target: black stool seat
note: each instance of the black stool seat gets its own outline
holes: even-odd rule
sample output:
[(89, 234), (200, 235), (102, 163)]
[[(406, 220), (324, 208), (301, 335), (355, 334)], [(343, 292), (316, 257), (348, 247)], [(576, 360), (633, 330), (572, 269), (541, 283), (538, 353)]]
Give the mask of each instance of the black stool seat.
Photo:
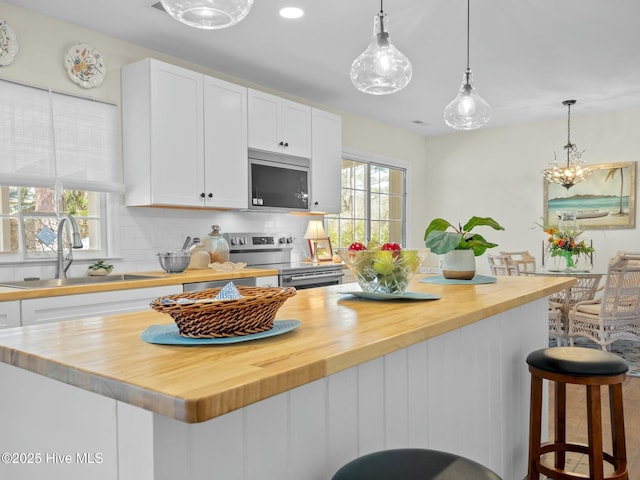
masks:
[(387, 450), (371, 453), (353, 460), (345, 465), (333, 476), (331, 480), (466, 480), (501, 480), (494, 472), (474, 461), (449, 453), (435, 450), (406, 448)]
[(529, 365), (547, 372), (577, 376), (608, 376), (622, 374), (628, 372), (628, 365), (623, 359), (612, 353), (589, 348), (573, 347), (551, 347), (537, 350), (529, 354), (526, 361)]

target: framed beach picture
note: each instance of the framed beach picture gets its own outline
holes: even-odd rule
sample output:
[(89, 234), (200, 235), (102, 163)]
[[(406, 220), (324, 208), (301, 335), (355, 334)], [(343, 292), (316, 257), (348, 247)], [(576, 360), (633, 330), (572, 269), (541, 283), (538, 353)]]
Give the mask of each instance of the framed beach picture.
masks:
[[(331, 261), (333, 257), (333, 253), (330, 240), (328, 237), (323, 239), (317, 240), (317, 254), (318, 260), (323, 261)], [(310, 240), (308, 240), (310, 253), (313, 257), (313, 242)]]
[(576, 212), (579, 221), (583, 229), (620, 229), (635, 228), (635, 184), (636, 162), (626, 162), (589, 165), (593, 172), (586, 180), (573, 186), (568, 190), (557, 184), (544, 182), (544, 217), (545, 225), (556, 226), (561, 212)]

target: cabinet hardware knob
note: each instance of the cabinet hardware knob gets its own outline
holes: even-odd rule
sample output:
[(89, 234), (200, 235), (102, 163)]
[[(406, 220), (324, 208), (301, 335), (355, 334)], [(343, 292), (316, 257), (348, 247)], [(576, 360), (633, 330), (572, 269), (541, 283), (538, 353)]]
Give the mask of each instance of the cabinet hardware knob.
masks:
[(314, 202), (315, 207), (316, 206), (320, 205), (319, 204), (318, 201)]
[(211, 194), (210, 192), (207, 196), (209, 197), (207, 198), (212, 198), (213, 196), (212, 192)]
[(288, 147), (289, 146), (287, 141), (286, 143), (285, 141), (284, 146), (284, 147)]
[(205, 194), (203, 191), (200, 195), (201, 198), (205, 198)]
[(284, 146), (284, 142), (282, 141), (280, 141), (278, 145), (280, 146)]

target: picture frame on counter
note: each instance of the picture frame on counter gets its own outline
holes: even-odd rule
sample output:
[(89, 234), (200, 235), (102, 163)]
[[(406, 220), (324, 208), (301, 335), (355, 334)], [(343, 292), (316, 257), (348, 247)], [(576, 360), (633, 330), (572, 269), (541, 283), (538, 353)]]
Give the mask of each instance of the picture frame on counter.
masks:
[(619, 162), (587, 165), (593, 172), (587, 179), (580, 183), (574, 185), (568, 190), (561, 185), (544, 182), (544, 225), (557, 226), (558, 222), (558, 217), (561, 212), (576, 212), (581, 228), (585, 230), (616, 229), (622, 229), (635, 228), (635, 204), (636, 162)]
[[(317, 256), (319, 261), (332, 261), (333, 256), (333, 252), (331, 244), (330, 238), (327, 237), (316, 241), (317, 245)], [(310, 240), (308, 240), (309, 250), (312, 257), (314, 252), (313, 247), (313, 242)]]

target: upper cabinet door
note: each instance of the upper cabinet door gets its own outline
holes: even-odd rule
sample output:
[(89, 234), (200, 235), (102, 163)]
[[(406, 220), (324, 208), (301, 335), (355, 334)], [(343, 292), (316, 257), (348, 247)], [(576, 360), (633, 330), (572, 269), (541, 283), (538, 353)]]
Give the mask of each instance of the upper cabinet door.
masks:
[(249, 148), (278, 153), (284, 153), (309, 158), (311, 154), (311, 108), (307, 106), (256, 90), (248, 89), (248, 144)]
[(307, 158), (311, 157), (311, 142), (312, 130), (311, 109), (310, 107), (283, 99), (281, 105), (281, 119), (282, 137), (285, 143), (284, 151), (289, 154)]
[(122, 68), (122, 106), (124, 178), (126, 186), (125, 205), (153, 205), (192, 206), (201, 201), (200, 194), (204, 192), (203, 99), (203, 75), (152, 59), (146, 59)]
[(171, 65), (153, 62), (152, 67), (151, 92), (151, 157), (154, 163), (151, 169), (153, 203), (193, 206), (198, 200), (198, 193), (203, 192), (204, 182), (203, 114), (203, 75)]
[(310, 211), (318, 213), (328, 213), (339, 214), (341, 210), (341, 176), (342, 152), (341, 117), (324, 111), (312, 108), (312, 123), (311, 192)]
[(248, 147), (266, 151), (278, 152), (282, 152), (280, 124), (279, 119), (280, 115), (280, 98), (248, 88)]
[(247, 88), (210, 77), (204, 77), (204, 140), (205, 162), (204, 166), (205, 176), (206, 205), (223, 208), (246, 208), (248, 204), (248, 158), (247, 135)]

